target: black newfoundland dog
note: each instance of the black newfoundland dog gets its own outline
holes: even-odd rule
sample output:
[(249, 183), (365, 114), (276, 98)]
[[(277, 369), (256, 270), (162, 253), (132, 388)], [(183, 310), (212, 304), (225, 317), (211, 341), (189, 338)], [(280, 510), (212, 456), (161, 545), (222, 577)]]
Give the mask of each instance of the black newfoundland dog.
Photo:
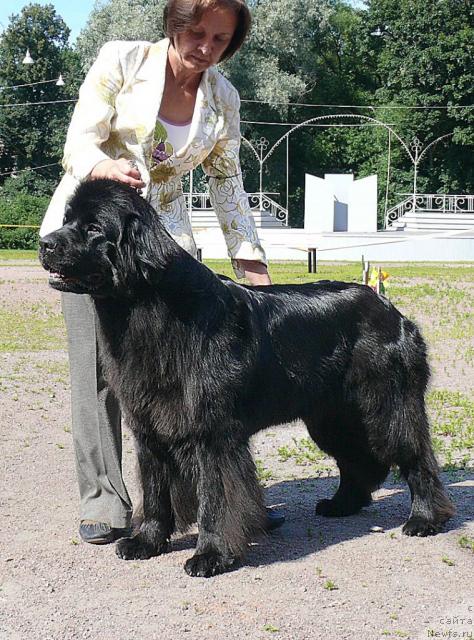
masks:
[(319, 447), (337, 460), (341, 484), (332, 499), (318, 501), (316, 513), (326, 516), (352, 515), (371, 502), (371, 493), (385, 478), (391, 465), (398, 465), (411, 490), (412, 508), (403, 533), (421, 536), (437, 533), (454, 510), (443, 488), (431, 444), (424, 397), (429, 375), (425, 344), (416, 326), (398, 312), (391, 303), (364, 285), (325, 281), (312, 284), (247, 287), (212, 272), (179, 247), (163, 227), (156, 212), (131, 188), (109, 180), (84, 181), (68, 204), (63, 227), (41, 240), (40, 258), (44, 268), (51, 272), (50, 285), (59, 290), (92, 295), (100, 321), (102, 355), (110, 384), (119, 399), (135, 437), (143, 487), (144, 520), (136, 536), (117, 542), (117, 554), (124, 559), (145, 559), (167, 551), (171, 534), (197, 521), (199, 533), (195, 554), (184, 567), (191, 576), (211, 576), (230, 569), (241, 557), (251, 536), (261, 529), (266, 518), (262, 495), (249, 447), (249, 437), (266, 427), (301, 419)]

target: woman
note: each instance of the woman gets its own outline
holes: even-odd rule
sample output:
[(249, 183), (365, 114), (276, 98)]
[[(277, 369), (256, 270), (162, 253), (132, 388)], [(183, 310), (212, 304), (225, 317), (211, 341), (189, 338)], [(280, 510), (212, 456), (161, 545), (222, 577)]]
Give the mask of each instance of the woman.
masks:
[[(167, 38), (155, 44), (145, 42), (111, 42), (104, 45), (84, 81), (68, 132), (63, 161), (66, 172), (52, 199), (40, 231), (41, 237), (61, 226), (66, 202), (80, 181), (86, 179), (111, 178), (138, 188), (161, 215), (163, 224), (178, 243), (195, 256), (196, 249), (180, 182), (180, 177), (201, 163), (208, 176), (211, 201), (218, 217), (237, 277), (245, 277), (254, 285), (270, 284), (264, 253), (259, 241), (242, 182), (239, 158), (240, 133), (239, 98), (235, 88), (212, 66), (236, 53), (246, 36), (250, 25), (250, 14), (243, 0), (169, 0), (163, 17)], [(87, 542), (101, 544), (114, 541), (129, 530), (132, 511), (131, 502), (121, 473), (121, 432), (119, 408), (102, 375), (97, 352), (95, 311), (90, 297), (66, 293), (62, 300), (68, 335), (71, 376), (73, 435), (81, 500), (80, 536)], [(281, 525), (285, 518), (277, 512), (268, 511), (268, 529)]]

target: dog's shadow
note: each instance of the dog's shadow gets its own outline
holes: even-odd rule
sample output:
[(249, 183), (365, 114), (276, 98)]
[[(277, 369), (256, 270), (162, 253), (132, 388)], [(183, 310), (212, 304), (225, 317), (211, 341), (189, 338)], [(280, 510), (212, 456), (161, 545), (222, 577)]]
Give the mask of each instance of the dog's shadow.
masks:
[[(266, 504), (274, 506), (285, 514), (287, 520), (281, 527), (266, 535), (255, 538), (243, 562), (244, 566), (254, 567), (276, 563), (297, 560), (339, 543), (371, 535), (387, 534), (397, 537), (402, 535), (401, 528), (409, 517), (411, 501), (407, 484), (394, 481), (391, 475), (382, 486), (382, 491), (374, 493), (374, 500), (370, 506), (364, 508), (357, 514), (345, 517), (329, 518), (315, 514), (315, 506), (318, 500), (332, 497), (338, 487), (339, 477), (333, 477), (284, 481), (273, 485), (265, 490)], [(457, 471), (443, 474), (443, 481), (456, 508), (456, 515), (443, 527), (445, 532), (460, 528), (472, 519), (474, 511), (474, 472)], [(197, 536), (195, 532), (175, 537), (172, 550), (190, 550), (195, 547)]]

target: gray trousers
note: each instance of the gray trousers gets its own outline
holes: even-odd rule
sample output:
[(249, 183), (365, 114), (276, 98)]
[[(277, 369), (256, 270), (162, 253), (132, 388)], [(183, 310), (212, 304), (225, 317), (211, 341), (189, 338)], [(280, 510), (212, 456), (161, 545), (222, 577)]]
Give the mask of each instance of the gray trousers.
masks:
[(72, 429), (80, 496), (80, 519), (106, 523), (115, 528), (129, 527), (132, 512), (131, 501), (122, 478), (122, 452), (121, 417), (118, 402), (105, 381), (98, 356), (97, 333), (97, 317), (92, 300), (89, 296), (69, 293), (62, 293), (62, 307), (68, 335), (72, 412)]

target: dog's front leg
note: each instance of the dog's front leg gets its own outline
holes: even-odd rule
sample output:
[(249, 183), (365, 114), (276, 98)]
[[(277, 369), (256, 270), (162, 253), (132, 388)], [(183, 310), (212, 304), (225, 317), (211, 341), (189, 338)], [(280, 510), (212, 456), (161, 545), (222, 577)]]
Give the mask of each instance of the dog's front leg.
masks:
[(157, 448), (152, 450), (144, 439), (137, 439), (137, 453), (140, 470), (143, 494), (143, 520), (139, 530), (133, 537), (120, 540), (116, 546), (116, 554), (124, 560), (137, 559), (145, 559), (162, 554), (169, 550), (169, 540), (174, 528), (174, 518), (171, 505), (168, 467), (166, 453), (161, 451)]
[(246, 443), (239, 444), (223, 443), (224, 452), (214, 445), (207, 447), (203, 445), (198, 449), (197, 456), (199, 478), (198, 483), (198, 523), (199, 533), (195, 555), (186, 562), (185, 569), (190, 576), (209, 577), (227, 571), (233, 567), (246, 550), (251, 534), (263, 528), (265, 520), (265, 510), (260, 486), (257, 479), (255, 467)]

